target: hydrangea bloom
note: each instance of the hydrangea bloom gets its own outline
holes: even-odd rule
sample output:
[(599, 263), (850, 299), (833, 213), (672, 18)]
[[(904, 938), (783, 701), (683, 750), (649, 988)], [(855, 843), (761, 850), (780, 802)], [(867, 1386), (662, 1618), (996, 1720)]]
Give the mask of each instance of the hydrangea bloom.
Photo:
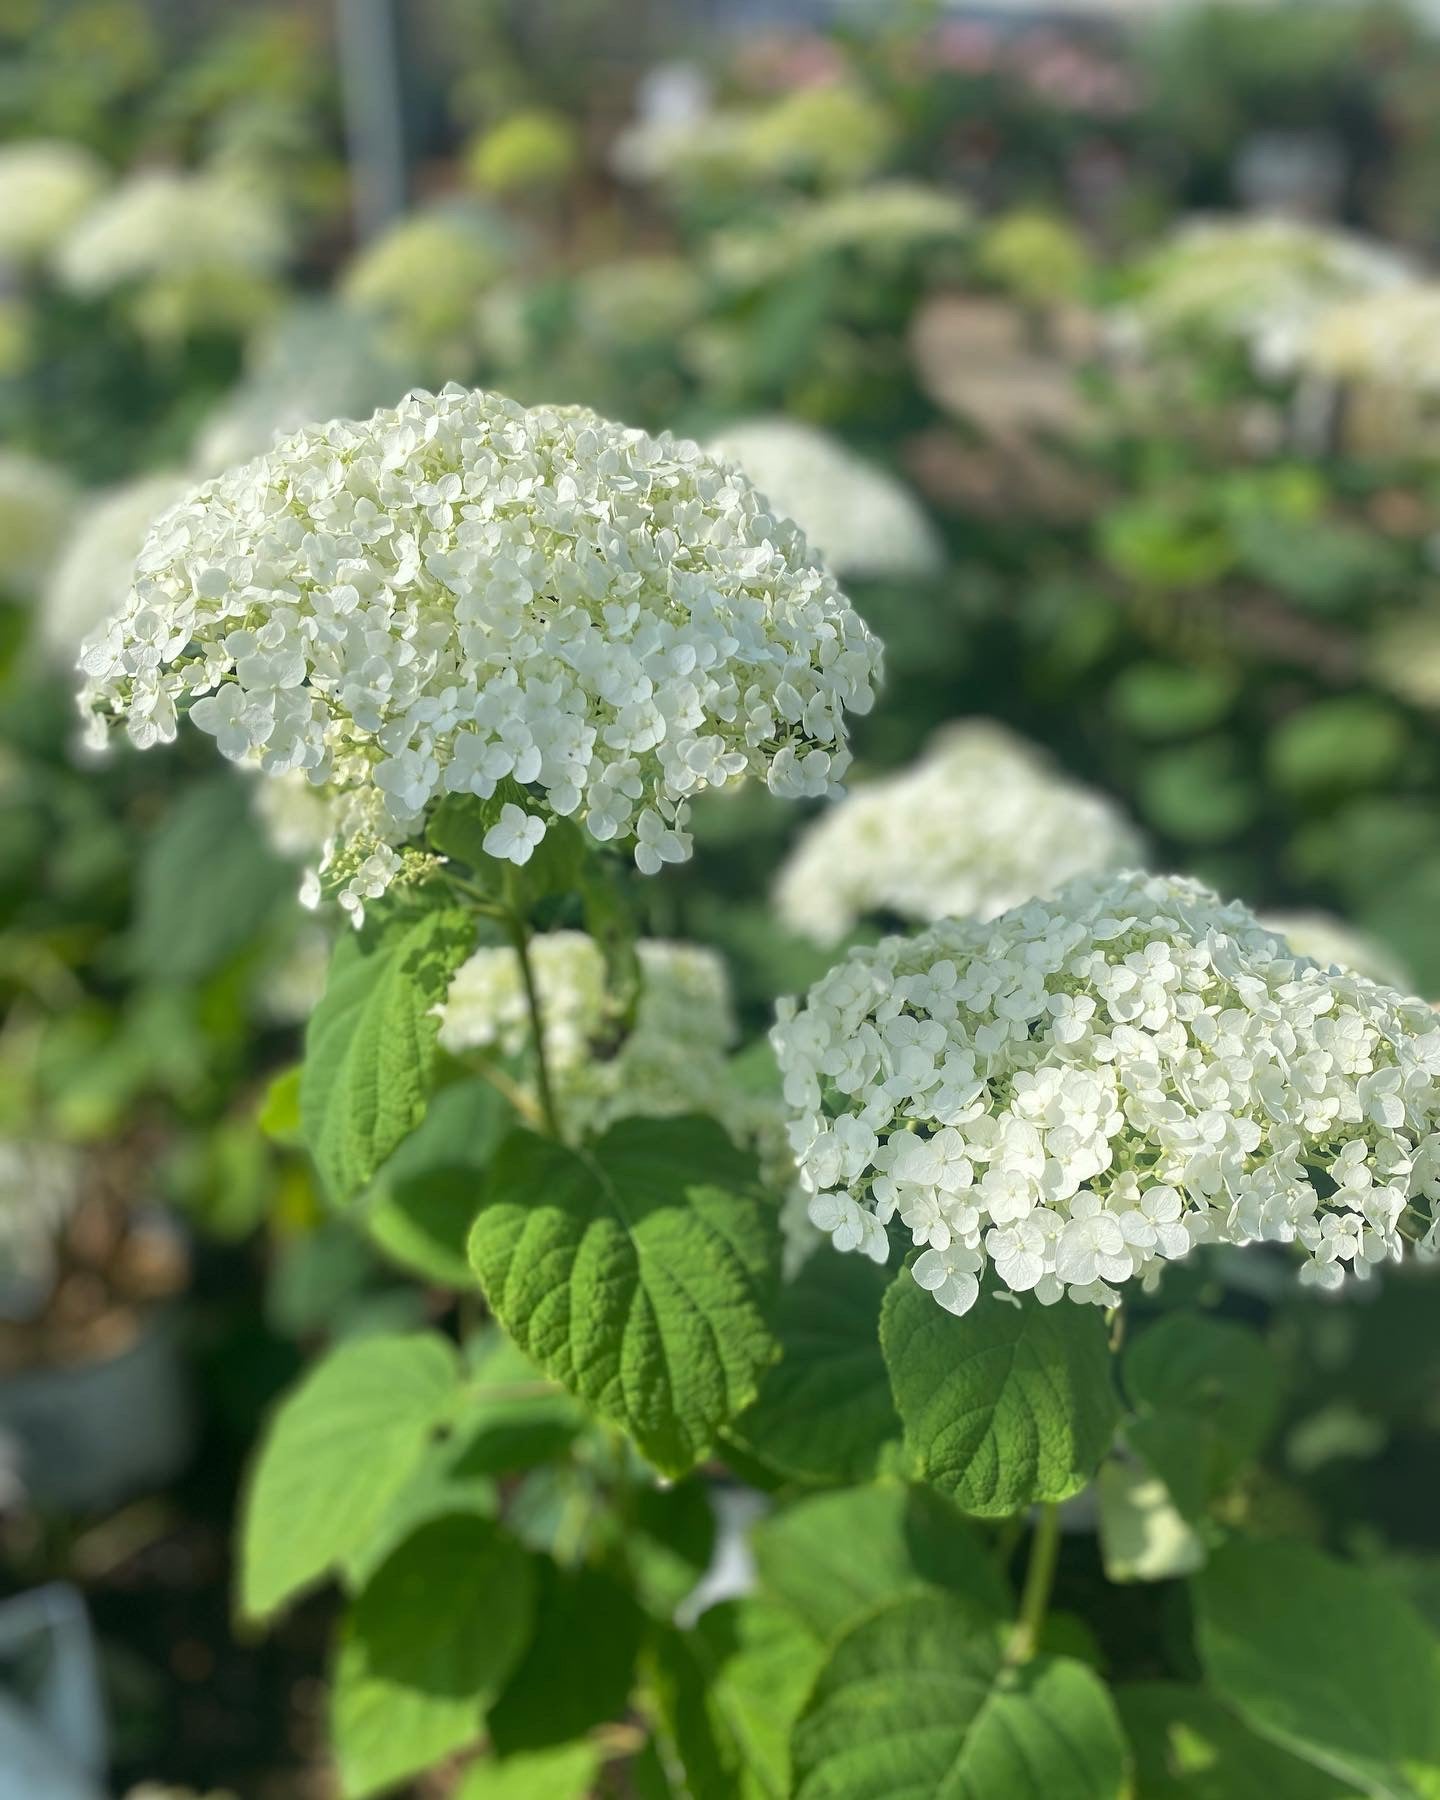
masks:
[(276, 278), (287, 253), (287, 231), (278, 210), (261, 190), (221, 171), (147, 170), (116, 186), (85, 214), (57, 248), (56, 267), (62, 283), (80, 296), (97, 297), (123, 290), (131, 297), (139, 325), (161, 337), (201, 329), (246, 330), (274, 304)]
[(0, 263), (28, 265), (44, 257), (96, 198), (109, 178), (104, 165), (89, 150), (70, 142), (38, 139), (16, 142), (0, 147)]
[[(627, 1116), (661, 1117), (693, 1112), (716, 1118), (736, 1142), (759, 1150), (770, 1161), (786, 1161), (780, 1110), (776, 1099), (749, 1091), (733, 1077), (729, 1061), (736, 1031), (726, 967), (713, 951), (688, 944), (645, 940), (638, 945), (640, 985), (629, 1027), (610, 988), (602, 948), (584, 932), (560, 931), (535, 937), (530, 951), (543, 1024), (547, 1062), (559, 1111), (567, 1130), (596, 1133)], [(509, 947), (486, 947), (475, 953), (456, 973), (441, 1012), (440, 1043), (455, 1056), (477, 1049), (513, 1060), (529, 1056), (531, 1027), (518, 957)]]
[(1197, 219), (1181, 227), (1143, 272), (1141, 290), (1127, 321), (1144, 341), (1192, 338), (1234, 343), (1246, 350), (1262, 374), (1291, 374), (1315, 323), (1336, 304), (1404, 286), (1414, 280), (1413, 269), (1401, 256), (1361, 238), (1276, 215), (1234, 219)]
[(338, 421), (295, 434), (267, 455), (204, 486), (157, 522), (141, 554), (127, 609), (85, 645), (83, 706), (103, 740), (107, 720), (122, 720), (139, 747), (174, 738), (182, 708), (228, 757), (274, 774), (299, 768), (338, 798), (328, 872), (343, 898), (376, 898), (404, 865), (398, 848), (420, 830), (429, 803), (446, 792), (491, 796), (503, 778), (525, 787), (531, 824), (496, 854), (523, 862), (553, 816), (575, 815), (594, 839), (633, 843), (636, 864), (647, 873), (688, 856), (687, 807), (694, 794), (757, 773), (781, 796), (829, 794), (849, 765), (844, 713), (870, 707), (880, 648), (791, 524), (772, 516), (741, 474), (685, 441), (628, 430), (578, 410), (526, 409), (495, 396), (453, 389), (415, 396), (363, 423)]
[(710, 443), (714, 452), (736, 462), (779, 511), (797, 521), (809, 540), (840, 578), (861, 579), (925, 577), (936, 573), (944, 558), (937, 532), (913, 495), (887, 472), (854, 455), (834, 437), (807, 424), (782, 417), (758, 417), (731, 424)]
[(1324, 311), (1304, 339), (1303, 354), (1307, 368), (1334, 380), (1372, 383), (1406, 392), (1419, 389), (1432, 397), (1440, 388), (1440, 350), (1436, 350), (1440, 326), (1440, 283), (1415, 282), (1359, 296)]
[(976, 719), (944, 729), (916, 763), (891, 776), (859, 785), (806, 829), (782, 868), (775, 892), (780, 914), (789, 927), (823, 945), (838, 942), (865, 914), (886, 913), (921, 923), (964, 914), (987, 920), (1033, 897), (1048, 895), (1074, 876), (1130, 866), (1142, 857), (1139, 835), (1109, 799), (1060, 775), (1044, 754), (995, 723)]
[(27, 601), (39, 591), (59, 549), (74, 510), (76, 495), (72, 482), (62, 469), (31, 454), (0, 447), (0, 596)]
[(46, 585), (38, 625), (40, 641), (57, 662), (72, 667), (84, 639), (96, 627), (125, 606), (137, 557), (151, 523), (191, 488), (191, 478), (171, 471), (141, 477), (87, 497), (66, 545), (55, 562)]
[(501, 217), (479, 204), (436, 207), (404, 217), (363, 248), (345, 269), (339, 286), (343, 305), (379, 324), (393, 353), (408, 361), (418, 359), (428, 368), (447, 370), (471, 362), (478, 352), (477, 307), (483, 294), (514, 266), (517, 248), (513, 231)]
[(957, 920), (854, 952), (813, 987), (803, 1005), (784, 1003), (772, 1036), (793, 1114), (791, 1136), (814, 1221), (840, 1247), (886, 1261), (893, 1218), (921, 1249), (912, 1274), (947, 1309), (961, 1314), (975, 1302), (987, 1263), (1005, 1289), (1114, 1305), (1124, 1284), (1205, 1241), (1295, 1243), (1308, 1255), (1302, 1276), (1327, 1288), (1401, 1253), (1400, 1222), (1408, 1207), (1440, 1198), (1440, 1020), (1420, 1001), (1296, 957), (1245, 910), (1184, 879), (1122, 875), (1074, 881), (1049, 902), (1032, 902), (988, 924)]
[(1259, 920), (1265, 929), (1282, 938), (1291, 949), (1321, 966), (1359, 975), (1377, 983), (1407, 992), (1411, 991), (1411, 976), (1400, 959), (1385, 945), (1341, 918), (1320, 911), (1300, 911), (1285, 913), (1266, 912)]

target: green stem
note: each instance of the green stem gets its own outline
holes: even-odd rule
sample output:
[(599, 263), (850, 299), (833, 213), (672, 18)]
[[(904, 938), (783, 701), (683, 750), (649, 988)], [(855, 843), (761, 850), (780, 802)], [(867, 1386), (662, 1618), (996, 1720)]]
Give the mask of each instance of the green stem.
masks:
[(1035, 1655), (1048, 1608), (1057, 1567), (1060, 1539), (1059, 1506), (1053, 1502), (1042, 1506), (1034, 1531), (1017, 1620), (1006, 1654), (1006, 1661), (1013, 1665), (1023, 1664)]
[(507, 928), (519, 962), (529, 1012), (536, 1059), (538, 1093), (541, 1113), (546, 1130), (558, 1140), (564, 1141), (549, 1071), (543, 1026), (543, 1017), (530, 952), (530, 933), (526, 922), (519, 912), (511, 910), (506, 917)]

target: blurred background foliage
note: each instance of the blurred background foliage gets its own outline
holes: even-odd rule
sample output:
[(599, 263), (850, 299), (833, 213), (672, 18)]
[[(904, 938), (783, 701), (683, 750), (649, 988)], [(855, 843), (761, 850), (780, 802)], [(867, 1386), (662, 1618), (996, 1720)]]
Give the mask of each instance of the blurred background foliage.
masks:
[[(1440, 242), (1440, 38), (1402, 4), (1189, 5), (1125, 12), (857, 5), (809, 26), (763, 8), (614, 0), (414, 0), (392, 11), (394, 59), (356, 70), (358, 5), (144, 5), (135, 0), (8, 0), (0, 19), (0, 1236), (0, 1383), (89, 1364), (140, 1342), (184, 1295), (184, 1351), (205, 1406), (151, 1471), (77, 1498), (0, 1491), (7, 1587), (64, 1574), (87, 1591), (101, 1636), (121, 1783), (149, 1772), (259, 1794), (321, 1793), (315, 1695), (323, 1601), (261, 1651), (227, 1629), (223, 1548), (238, 1472), (264, 1406), (313, 1348), (344, 1334), (446, 1315), (453, 1298), (404, 1272), (318, 1199), (274, 1077), (292, 1063), (334, 926), (292, 904), (311, 839), (195, 744), (95, 760), (78, 748), (72, 670), (81, 637), (122, 598), (147, 519), (184, 488), (310, 418), (369, 411), (415, 384), (479, 383), (711, 439), (779, 417), (823, 433), (810, 476), (789, 439), (794, 510), (888, 646), (887, 695), (858, 731), (856, 781), (909, 764), (942, 724), (977, 713), (1006, 723), (1135, 819), (1162, 866), (1199, 874), (1264, 911), (1330, 913), (1367, 937), (1426, 995), (1440, 995), (1440, 435), (1440, 333), (1423, 330)], [(1368, 1549), (1436, 1611), (1435, 1519), (1437, 1351), (1427, 1288), (1413, 1280), (1383, 1310), (1255, 1295), (1297, 1356), (1332, 1372), (1325, 1403), (1291, 1392), (1272, 1499), (1324, 1538)], [(833, 959), (779, 923), (770, 892), (799, 820), (758, 791), (698, 807), (696, 862), (634, 890), (650, 931), (713, 943), (728, 953), (747, 1036)], [(1300, 221), (1281, 249), (1225, 233), (1196, 253), (1190, 214), (1241, 220), (1266, 210)], [(380, 80), (400, 124), (399, 160), (377, 140), (363, 76)], [(1409, 339), (1362, 310), (1400, 287), (1418, 323)], [(40, 1154), (65, 1159), (53, 1209), (37, 1211)], [(399, 178), (407, 204), (372, 230), (376, 184)], [(906, 512), (869, 511), (877, 482), (903, 488)]]

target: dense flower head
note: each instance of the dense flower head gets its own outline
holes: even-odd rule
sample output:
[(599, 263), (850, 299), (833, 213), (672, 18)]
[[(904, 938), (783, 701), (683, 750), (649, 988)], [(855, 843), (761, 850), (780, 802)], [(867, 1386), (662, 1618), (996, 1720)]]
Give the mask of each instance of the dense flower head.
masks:
[(124, 607), (138, 556), (151, 523), (192, 487), (189, 476), (171, 471), (149, 474), (87, 496), (66, 543), (50, 571), (38, 620), (38, 638), (58, 664), (72, 668), (82, 642), (97, 626)]
[(40, 588), (60, 548), (76, 507), (76, 490), (68, 475), (58, 466), (26, 452), (0, 447), (0, 597), (16, 600), (30, 600)]
[(84, 214), (56, 250), (56, 269), (63, 284), (78, 295), (92, 298), (123, 291), (130, 295), (140, 326), (160, 336), (215, 329), (247, 329), (275, 303), (275, 282), (288, 251), (286, 223), (270, 197), (260, 188), (223, 171), (151, 169), (132, 176), (108, 192)]
[(1335, 380), (1373, 384), (1408, 392), (1418, 389), (1432, 398), (1440, 387), (1440, 282), (1413, 282), (1356, 297), (1323, 312), (1306, 335), (1302, 348), (1307, 368)]
[(504, 779), (526, 790), (525, 805), (508, 804), (486, 844), (492, 855), (524, 863), (554, 817), (574, 815), (595, 840), (631, 843), (645, 873), (688, 857), (687, 808), (693, 795), (755, 773), (782, 797), (832, 793), (849, 764), (844, 713), (870, 707), (880, 648), (790, 522), (774, 517), (740, 473), (686, 441), (629, 430), (577, 409), (525, 409), (493, 395), (456, 389), (415, 395), (362, 423), (337, 421), (297, 433), (257, 460), (208, 483), (157, 521), (140, 556), (126, 610), (86, 643), (83, 706), (103, 740), (107, 720), (121, 720), (139, 747), (174, 738), (182, 709), (231, 759), (273, 774), (299, 769), (336, 798), (336, 834), (327, 869), (342, 898), (377, 898), (399, 870), (432, 801), (450, 792), (489, 798)]
[(1197, 338), (1238, 344), (1249, 353), (1262, 374), (1288, 374), (1296, 368), (1314, 324), (1338, 304), (1406, 286), (1415, 278), (1406, 259), (1363, 238), (1279, 216), (1259, 216), (1233, 220), (1202, 218), (1183, 225), (1143, 270), (1141, 288), (1129, 320), (1146, 342)]
[(477, 309), (483, 295), (514, 267), (518, 248), (515, 232), (498, 213), (478, 203), (439, 205), (401, 218), (365, 246), (345, 268), (338, 287), (344, 306), (379, 323), (392, 353), (449, 369), (478, 353)]
[(1185, 879), (1130, 874), (1074, 881), (1048, 902), (1035, 901), (988, 923), (955, 920), (853, 952), (813, 987), (803, 1004), (785, 1003), (772, 1036), (792, 1113), (791, 1137), (814, 1222), (840, 1247), (886, 1261), (894, 1219), (920, 1249), (913, 1277), (953, 1313), (973, 1305), (987, 1264), (1005, 1289), (1114, 1305), (1124, 1284), (1204, 1242), (1293, 1242), (1307, 1255), (1302, 1277), (1327, 1288), (1400, 1254), (1402, 1215), (1440, 1197), (1440, 1021), (1423, 1002), (1296, 956), (1246, 910)]
[(43, 258), (97, 197), (109, 178), (104, 164), (83, 146), (60, 140), (36, 139), (16, 142), (0, 147), (0, 264), (27, 265)]
[[(638, 944), (639, 984), (631, 1015), (609, 982), (601, 945), (582, 931), (559, 931), (535, 937), (530, 952), (545, 1037), (546, 1056), (558, 1109), (567, 1131), (599, 1132), (626, 1116), (661, 1117), (693, 1112), (715, 1118), (738, 1143), (784, 1157), (782, 1119), (775, 1099), (750, 1092), (732, 1073), (731, 1056), (736, 1030), (726, 966), (712, 950), (684, 943), (644, 939)], [(440, 1043), (456, 1057), (475, 1050), (522, 1062), (522, 1081), (533, 1081), (528, 1062), (531, 1028), (519, 958), (509, 947), (484, 947), (457, 970), (441, 1012)]]
[(1063, 776), (1042, 752), (993, 722), (975, 718), (943, 729), (918, 761), (893, 775), (859, 784), (804, 831), (781, 871), (775, 893), (782, 918), (792, 929), (823, 944), (839, 942), (866, 914), (888, 914), (921, 923), (964, 914), (987, 920), (1029, 899), (1048, 895), (1074, 876), (1131, 866), (1142, 856), (1139, 835), (1111, 800)]
[(803, 422), (778, 416), (744, 419), (729, 425), (710, 442), (712, 450), (738, 464), (777, 510), (794, 519), (837, 576), (856, 580), (931, 576), (942, 566), (943, 552), (937, 531), (910, 491), (886, 471), (856, 456), (835, 437)]

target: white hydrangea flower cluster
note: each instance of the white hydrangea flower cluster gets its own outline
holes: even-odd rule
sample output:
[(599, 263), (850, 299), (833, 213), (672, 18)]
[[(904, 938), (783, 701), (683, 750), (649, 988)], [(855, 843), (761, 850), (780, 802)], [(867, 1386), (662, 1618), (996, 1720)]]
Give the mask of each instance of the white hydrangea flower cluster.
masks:
[(1415, 270), (1403, 257), (1367, 239), (1280, 216), (1260, 215), (1235, 219), (1201, 218), (1185, 223), (1151, 261), (1142, 278), (1142, 290), (1124, 317), (1124, 328), (1145, 343), (1198, 336), (1239, 343), (1262, 374), (1282, 376), (1295, 372), (1316, 323), (1335, 307), (1412, 284)]
[[(712, 950), (682, 943), (643, 939), (637, 947), (641, 983), (628, 1026), (616, 995), (608, 988), (604, 954), (595, 940), (580, 931), (559, 931), (535, 937), (529, 949), (543, 1024), (547, 1064), (561, 1118), (568, 1131), (601, 1132), (620, 1119), (696, 1113), (715, 1118), (737, 1143), (756, 1149), (769, 1163), (788, 1164), (779, 1099), (747, 1090), (729, 1068), (736, 1027), (726, 966)], [(454, 1056), (474, 1049), (522, 1060), (530, 1051), (530, 1021), (519, 959), (509, 947), (485, 947), (456, 972), (441, 1012), (440, 1043)]]
[(73, 482), (63, 469), (32, 454), (0, 446), (0, 597), (28, 601), (40, 591), (58, 553), (76, 507), (77, 495)]
[(124, 608), (137, 557), (151, 523), (192, 487), (190, 476), (174, 472), (148, 474), (86, 497), (67, 543), (55, 561), (46, 584), (38, 624), (39, 641), (58, 664), (72, 668), (84, 640), (98, 625)]
[(713, 452), (738, 464), (777, 510), (797, 522), (810, 542), (842, 580), (926, 578), (938, 572), (945, 558), (937, 531), (911, 492), (887, 472), (857, 456), (832, 435), (800, 421), (777, 416), (740, 420), (728, 426), (709, 443)]
[(99, 195), (109, 179), (104, 163), (81, 145), (61, 140), (31, 139), (0, 146), (0, 264), (27, 267), (42, 260)]
[(1327, 1288), (1401, 1254), (1400, 1222), (1410, 1204), (1440, 1199), (1440, 1020), (1420, 1001), (1296, 957), (1246, 910), (1185, 879), (1132, 875), (1075, 881), (1049, 902), (1034, 902), (987, 924), (957, 920), (852, 953), (796, 1004), (784, 1003), (772, 1036), (793, 1115), (791, 1136), (814, 1221), (840, 1248), (887, 1260), (887, 1224), (897, 1216), (921, 1250), (912, 1274), (948, 1310), (961, 1314), (975, 1302), (987, 1264), (1008, 1290), (1113, 1306), (1123, 1286), (1203, 1242), (1294, 1242), (1308, 1255), (1301, 1277)]
[(477, 309), (483, 295), (516, 265), (518, 248), (514, 234), (500, 215), (479, 204), (435, 207), (403, 217), (365, 246), (345, 268), (338, 287), (343, 306), (379, 324), (392, 353), (441, 374), (472, 362), (478, 352)]
[(263, 190), (223, 171), (151, 169), (137, 173), (107, 193), (85, 213), (56, 249), (55, 267), (62, 284), (78, 295), (93, 298), (124, 290), (132, 294), (140, 324), (158, 335), (174, 335), (198, 328), (245, 329), (274, 302), (274, 282), (288, 251), (288, 233), (281, 213)]
[(1409, 394), (1417, 390), (1431, 398), (1440, 390), (1440, 282), (1418, 282), (1384, 289), (1333, 307), (1322, 314), (1304, 339), (1303, 354), (1308, 369), (1331, 380), (1372, 384)]
[(488, 854), (523, 864), (555, 816), (576, 816), (595, 840), (629, 842), (644, 873), (688, 857), (687, 807), (694, 795), (756, 773), (780, 796), (825, 796), (849, 767), (844, 713), (871, 706), (880, 648), (791, 523), (775, 518), (740, 473), (686, 441), (629, 430), (579, 410), (525, 409), (494, 395), (456, 389), (416, 395), (362, 423), (338, 421), (297, 433), (257, 460), (208, 483), (157, 522), (141, 554), (126, 611), (87, 641), (82, 706), (103, 741), (107, 720), (122, 720), (140, 748), (174, 738), (182, 708), (230, 759), (276, 774), (300, 768), (338, 802), (327, 871), (333, 887), (356, 907), (391, 883), (432, 801), (449, 792), (489, 797), (507, 777), (529, 791), (525, 806), (508, 804), (485, 841)]
[(859, 784), (804, 831), (778, 875), (776, 903), (788, 927), (822, 945), (837, 943), (867, 914), (888, 914), (921, 923), (959, 915), (987, 920), (1032, 898), (1047, 896), (1073, 877), (1132, 866), (1144, 858), (1140, 836), (1110, 799), (1063, 776), (1042, 752), (992, 721), (972, 719), (945, 728), (915, 763), (891, 776)]

